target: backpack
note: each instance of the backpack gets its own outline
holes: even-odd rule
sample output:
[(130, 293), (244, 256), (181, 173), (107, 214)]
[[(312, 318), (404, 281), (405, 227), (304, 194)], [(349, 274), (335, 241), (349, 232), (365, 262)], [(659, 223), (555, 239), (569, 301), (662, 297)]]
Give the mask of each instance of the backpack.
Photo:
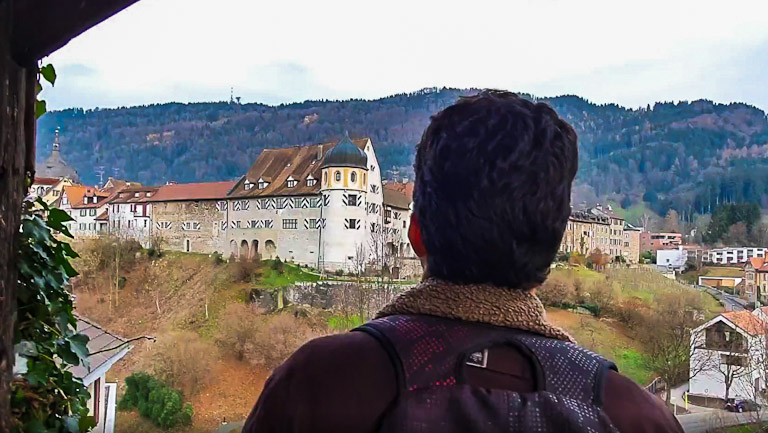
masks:
[[(515, 329), (421, 315), (395, 315), (376, 319), (354, 330), (372, 335), (387, 353), (396, 373), (398, 382), (398, 398), (384, 415), (379, 428), (380, 432), (423, 433), (570, 432), (619, 433), (602, 409), (603, 378), (609, 369), (617, 370), (615, 365), (596, 354), (574, 344)], [(500, 389), (487, 389), (467, 384), (464, 379), (465, 368), (485, 367), (488, 347), (511, 344), (531, 359), (536, 381), (536, 392), (522, 393)]]

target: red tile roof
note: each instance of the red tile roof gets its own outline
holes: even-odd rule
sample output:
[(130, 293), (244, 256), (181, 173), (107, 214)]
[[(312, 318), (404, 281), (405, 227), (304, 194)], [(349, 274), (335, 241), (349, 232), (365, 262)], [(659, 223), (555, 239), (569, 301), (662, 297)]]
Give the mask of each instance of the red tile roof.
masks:
[(383, 203), (386, 205), (405, 210), (409, 209), (411, 203), (411, 199), (405, 194), (393, 189), (385, 188), (382, 190), (383, 198)]
[(108, 213), (109, 208), (107, 207), (94, 219), (97, 220), (108, 220), (109, 218), (109, 211)]
[(763, 272), (768, 272), (768, 262), (765, 257), (753, 257), (749, 259), (749, 263), (758, 271)]
[(41, 177), (35, 177), (33, 183), (33, 184), (48, 185), (53, 185), (57, 184), (60, 180), (59, 178)]
[(757, 317), (748, 311), (736, 311), (724, 313), (721, 315), (731, 321), (732, 323), (751, 335), (760, 335), (765, 333), (768, 328), (768, 324)]
[(131, 187), (126, 187), (119, 191), (111, 201), (113, 203), (131, 203), (146, 202), (150, 198), (156, 194), (160, 187), (129, 186)]
[[(103, 192), (94, 187), (82, 186), (74, 186), (65, 186), (63, 189), (69, 201), (69, 205), (73, 208), (90, 208), (99, 207), (108, 201), (110, 194), (105, 192)], [(96, 204), (89, 201), (86, 205), (84, 201), (84, 197), (98, 197)]]
[(236, 183), (235, 181), (227, 181), (223, 182), (194, 183), (180, 184), (170, 184), (159, 187), (156, 193), (145, 200), (149, 202), (171, 201), (194, 200), (202, 200), (221, 199), (226, 198), (229, 191), (233, 188)]
[(415, 183), (413, 182), (389, 182), (385, 184), (384, 183), (383, 188), (399, 192), (406, 195), (409, 200), (412, 200), (413, 196), (414, 189)]
[[(317, 144), (274, 149), (264, 149), (244, 177), (237, 184), (230, 196), (235, 197), (252, 197), (286, 195), (307, 195), (319, 193), (322, 178), (321, 165), (327, 153), (336, 146), (336, 142), (321, 144)], [(351, 141), (360, 149), (364, 149), (370, 139), (364, 138)], [(257, 184), (260, 178), (270, 183), (265, 189), (258, 189)], [(287, 181), (289, 175), (299, 183), (294, 187), (288, 188)], [(308, 186), (306, 180), (310, 173), (317, 182), (312, 186)], [(245, 191), (244, 184), (246, 180), (255, 185), (250, 189)]]

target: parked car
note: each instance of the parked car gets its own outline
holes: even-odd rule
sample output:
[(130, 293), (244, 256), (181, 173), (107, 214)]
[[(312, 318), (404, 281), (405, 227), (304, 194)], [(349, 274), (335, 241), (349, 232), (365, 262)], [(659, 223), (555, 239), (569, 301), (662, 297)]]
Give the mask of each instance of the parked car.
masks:
[(732, 399), (725, 405), (725, 409), (730, 412), (748, 412), (757, 411), (761, 409), (761, 405), (757, 403), (753, 400), (747, 399), (735, 401)]

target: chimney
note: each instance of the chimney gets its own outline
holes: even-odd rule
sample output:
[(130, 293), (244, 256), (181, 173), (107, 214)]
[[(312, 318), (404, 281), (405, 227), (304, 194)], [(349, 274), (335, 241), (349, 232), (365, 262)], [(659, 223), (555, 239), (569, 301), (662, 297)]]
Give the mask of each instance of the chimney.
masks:
[(316, 160), (318, 160), (318, 161), (322, 159), (323, 155), (322, 145), (318, 145), (317, 147), (317, 151)]

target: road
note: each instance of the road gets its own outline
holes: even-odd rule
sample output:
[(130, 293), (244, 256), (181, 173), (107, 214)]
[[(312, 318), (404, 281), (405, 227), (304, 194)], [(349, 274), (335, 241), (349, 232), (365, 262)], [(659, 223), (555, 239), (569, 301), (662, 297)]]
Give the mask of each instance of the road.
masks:
[(768, 411), (762, 411), (760, 414), (756, 413), (732, 413), (718, 410), (718, 411), (687, 414), (678, 416), (679, 421), (686, 433), (703, 433), (715, 431), (719, 428), (755, 422), (768, 419)]
[(747, 301), (742, 299), (737, 296), (728, 294), (711, 287), (707, 287), (702, 289), (709, 293), (724, 304), (726, 311), (741, 311), (746, 309)]

